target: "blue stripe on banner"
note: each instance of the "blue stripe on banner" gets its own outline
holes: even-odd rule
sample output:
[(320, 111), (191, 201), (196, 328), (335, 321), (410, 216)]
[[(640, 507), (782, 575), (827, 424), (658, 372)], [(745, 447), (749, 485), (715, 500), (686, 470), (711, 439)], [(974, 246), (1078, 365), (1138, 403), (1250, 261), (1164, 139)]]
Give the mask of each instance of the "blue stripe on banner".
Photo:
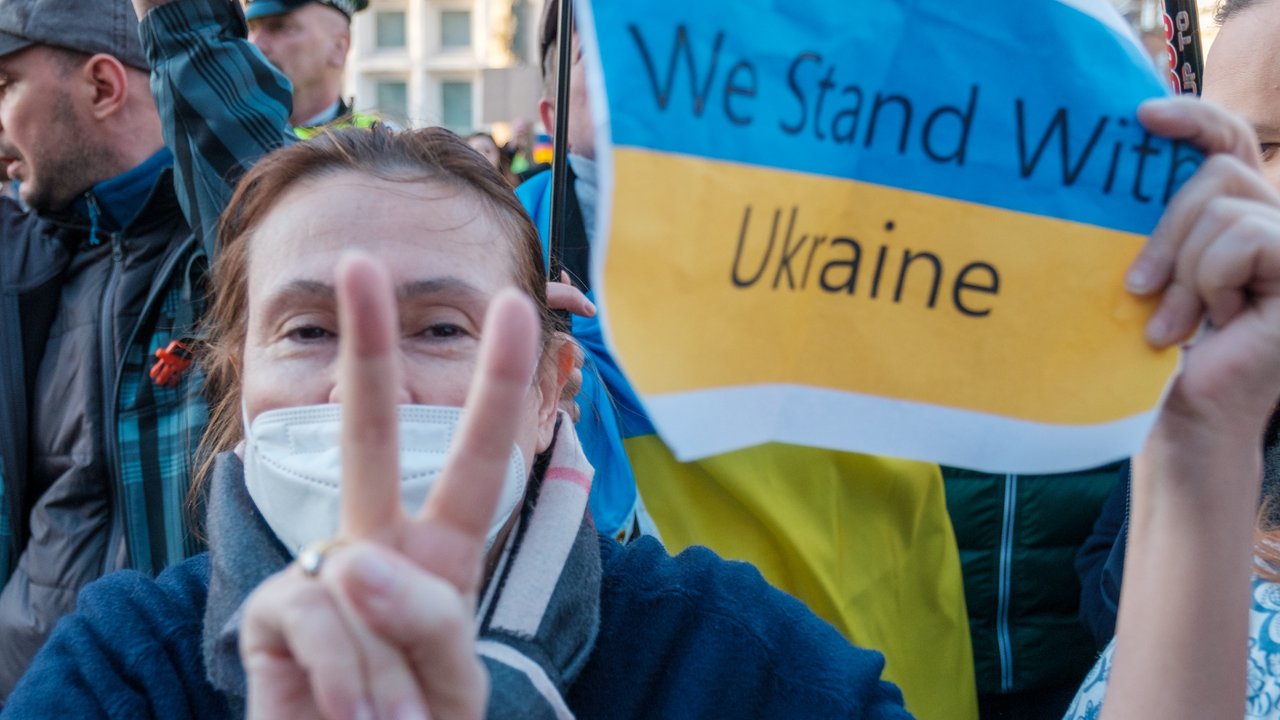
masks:
[(1132, 112), (1137, 103), (1166, 92), (1142, 50), (1094, 17), (1054, 0), (959, 4), (937, 0), (854, 2), (847, 0), (736, 0), (732, 3), (691, 3), (686, 0), (594, 0), (593, 9), (609, 91), (612, 143), (865, 181), (1014, 210), (1144, 234), (1153, 228), (1169, 197), (1200, 161), (1198, 152), (1145, 134)]

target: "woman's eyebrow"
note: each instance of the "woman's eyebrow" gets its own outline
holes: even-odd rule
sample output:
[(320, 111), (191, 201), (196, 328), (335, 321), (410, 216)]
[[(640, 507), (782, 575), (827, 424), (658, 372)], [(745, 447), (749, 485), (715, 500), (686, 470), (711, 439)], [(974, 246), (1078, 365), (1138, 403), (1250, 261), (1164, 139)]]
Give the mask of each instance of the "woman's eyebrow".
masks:
[[(288, 283), (270, 295), (266, 303), (265, 315), (269, 317), (291, 306), (301, 304), (336, 304), (336, 290), (334, 284), (311, 280), (295, 280)], [(468, 301), (484, 300), (485, 295), (479, 288), (457, 277), (449, 276), (416, 281), (400, 284), (396, 289), (397, 300), (402, 301), (419, 299), (430, 296), (447, 295), (461, 295), (463, 300)]]
[(1256, 135), (1262, 138), (1274, 138), (1280, 135), (1280, 127), (1273, 123), (1265, 122), (1256, 122), (1252, 124)]
[(412, 300), (427, 296), (445, 294), (462, 294), (466, 300), (475, 300), (482, 299), (486, 296), (479, 288), (457, 277), (449, 276), (425, 280), (421, 280), (405, 283), (398, 286), (396, 292), (398, 300)]
[(336, 303), (336, 291), (333, 284), (310, 280), (295, 280), (288, 283), (274, 292), (266, 299), (264, 316), (271, 317), (292, 305), (305, 303), (320, 304), (331, 304)]

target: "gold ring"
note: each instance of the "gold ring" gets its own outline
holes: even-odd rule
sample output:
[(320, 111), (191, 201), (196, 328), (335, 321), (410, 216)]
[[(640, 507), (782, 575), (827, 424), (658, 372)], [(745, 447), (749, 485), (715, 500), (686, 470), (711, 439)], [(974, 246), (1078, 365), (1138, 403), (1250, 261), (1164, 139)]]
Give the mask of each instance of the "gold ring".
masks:
[(333, 550), (347, 543), (344, 539), (336, 537), (311, 543), (302, 550), (297, 557), (297, 563), (306, 576), (314, 578), (320, 574), (326, 555)]

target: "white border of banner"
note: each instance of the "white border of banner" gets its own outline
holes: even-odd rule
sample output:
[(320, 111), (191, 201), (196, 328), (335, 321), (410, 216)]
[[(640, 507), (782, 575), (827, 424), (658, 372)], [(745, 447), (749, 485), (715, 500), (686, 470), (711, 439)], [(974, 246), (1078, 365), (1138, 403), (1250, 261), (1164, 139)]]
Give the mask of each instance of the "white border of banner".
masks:
[[(1123, 459), (1133, 454), (1155, 421), (1157, 409), (1114, 422), (1083, 426), (1052, 425), (964, 410), (793, 384), (724, 388), (646, 397), (645, 408), (678, 459), (689, 461), (768, 442), (778, 442), (854, 452), (901, 457), (994, 472), (1027, 473), (1063, 472)], [(925, 437), (921, 429), (929, 428), (932, 436)]]

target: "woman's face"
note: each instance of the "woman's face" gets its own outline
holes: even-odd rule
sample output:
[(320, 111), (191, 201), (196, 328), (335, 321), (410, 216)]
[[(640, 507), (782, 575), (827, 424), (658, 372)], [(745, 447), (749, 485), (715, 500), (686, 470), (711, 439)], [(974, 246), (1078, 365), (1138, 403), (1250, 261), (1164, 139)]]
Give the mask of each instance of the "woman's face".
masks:
[[(248, 240), (248, 319), (242, 367), (242, 393), (248, 420), (269, 409), (340, 402), (344, 391), (338, 379), (338, 312), (333, 272), (344, 250), (361, 249), (386, 265), (395, 289), (400, 325), (400, 404), (463, 406), (476, 363), (482, 325), (490, 299), (501, 289), (515, 284), (516, 268), (513, 243), (471, 192), (459, 192), (437, 183), (384, 181), (348, 171), (300, 183), (284, 194)], [(541, 373), (529, 389), (517, 442), (528, 464), (550, 444), (558, 392), (551, 373)]]
[(1238, 12), (1223, 24), (1206, 60), (1203, 97), (1245, 118), (1254, 128), (1259, 138), (1263, 172), (1269, 183), (1280, 191), (1280, 44), (1275, 41), (1280, 35), (1280, 2), (1267, 0)]

